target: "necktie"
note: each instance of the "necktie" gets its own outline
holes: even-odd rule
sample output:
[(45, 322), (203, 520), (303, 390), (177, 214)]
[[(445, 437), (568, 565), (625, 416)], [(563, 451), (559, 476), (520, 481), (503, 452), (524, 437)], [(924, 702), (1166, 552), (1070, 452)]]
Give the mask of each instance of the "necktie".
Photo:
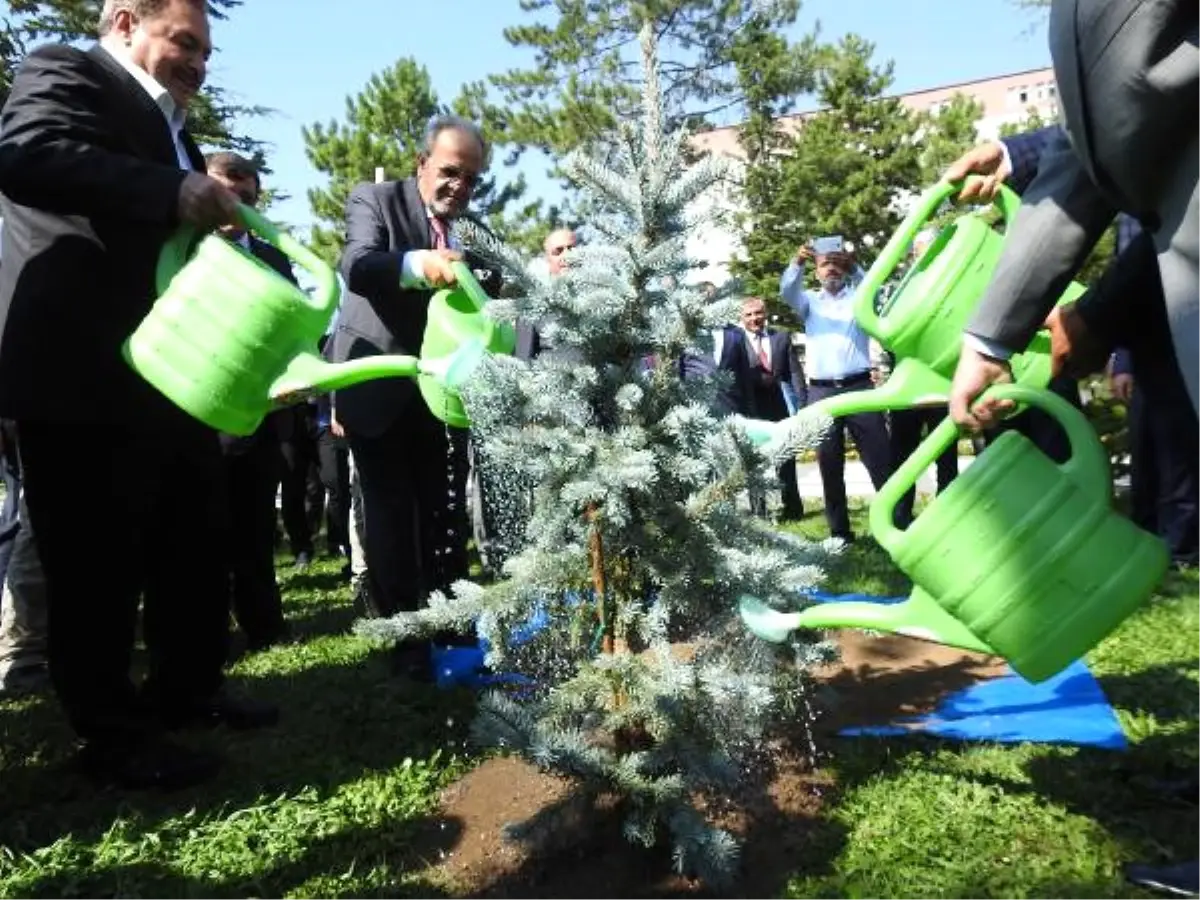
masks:
[(433, 237), (433, 249), (438, 250), (448, 249), (448, 236), (446, 223), (440, 218), (432, 215), (429, 220)]
[(765, 349), (764, 344), (765, 336), (761, 333), (755, 334), (756, 347), (759, 363), (763, 370), (769, 372), (770, 370), (770, 364)]

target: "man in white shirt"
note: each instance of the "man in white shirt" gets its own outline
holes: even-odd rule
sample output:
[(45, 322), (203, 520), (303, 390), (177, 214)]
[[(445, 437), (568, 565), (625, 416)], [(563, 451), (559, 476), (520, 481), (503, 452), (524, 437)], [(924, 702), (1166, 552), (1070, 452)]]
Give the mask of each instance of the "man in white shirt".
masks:
[[(781, 277), (780, 294), (804, 325), (806, 336), (806, 367), (808, 379), (808, 400), (810, 404), (847, 392), (872, 389), (870, 340), (853, 316), (853, 293), (862, 273), (850, 253), (838, 251), (817, 255), (809, 244), (803, 244)], [(892, 468), (886, 425), (882, 413), (864, 413), (840, 418), (816, 451), (822, 479), (826, 518), (832, 536), (851, 542), (855, 539), (849, 521), (844, 480), (845, 448), (844, 430), (848, 428), (876, 490), (889, 478)], [(819, 288), (811, 291), (804, 286), (805, 266), (814, 261)]]

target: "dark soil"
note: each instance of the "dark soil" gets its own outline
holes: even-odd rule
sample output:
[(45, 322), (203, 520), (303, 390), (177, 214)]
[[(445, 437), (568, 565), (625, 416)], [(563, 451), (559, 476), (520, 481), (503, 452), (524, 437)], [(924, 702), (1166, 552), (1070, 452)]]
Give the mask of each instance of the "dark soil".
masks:
[[(584, 798), (569, 781), (514, 758), (495, 758), (485, 762), (444, 792), (442, 818), (456, 823), (460, 837), (435, 872), (461, 897), (696, 897), (713, 895), (695, 882), (674, 874), (666, 847), (647, 850), (630, 844), (621, 833), (621, 808), (610, 798)], [(734, 833), (742, 843), (742, 873), (734, 889), (723, 895), (745, 897), (779, 896), (792, 873), (819, 868), (834, 852), (820, 809), (837, 790), (831, 775), (807, 758), (808, 736), (800, 727), (793, 739), (781, 743), (758, 779), (748, 777), (742, 795), (704, 801), (710, 820)], [(895, 717), (931, 711), (946, 694), (1002, 672), (1002, 661), (903, 637), (844, 632), (839, 637), (843, 660), (816, 674), (837, 703), (822, 705), (814, 735), (819, 753), (839, 727), (857, 724), (882, 724)], [(505, 838), (505, 825), (537, 821), (533, 839), (520, 842)]]

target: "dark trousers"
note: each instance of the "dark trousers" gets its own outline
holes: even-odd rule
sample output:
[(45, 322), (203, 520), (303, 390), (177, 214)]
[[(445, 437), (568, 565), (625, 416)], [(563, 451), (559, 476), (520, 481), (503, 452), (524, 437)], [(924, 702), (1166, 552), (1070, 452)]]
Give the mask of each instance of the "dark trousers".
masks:
[(1198, 458), (1200, 454), (1197, 419), (1185, 390), (1176, 377), (1173, 388), (1154, 392), (1135, 387), (1129, 415), (1131, 466), (1132, 519), (1143, 528), (1162, 537), (1167, 544), (1175, 561), (1194, 565), (1197, 559), (1198, 541)]
[(345, 440), (334, 435), (328, 426), (319, 429), (316, 445), (318, 464), (319, 480), (324, 498), (327, 550), (332, 554), (348, 553), (349, 545), (349, 531), (350, 497), (348, 448)]
[[(914, 452), (927, 432), (932, 432), (949, 413), (946, 406), (894, 410), (890, 416), (890, 446), (893, 465), (898, 466)], [(940, 495), (958, 474), (957, 445), (952, 445), (936, 459), (937, 491)], [(916, 491), (914, 487), (905, 494), (897, 505), (895, 513), (896, 527), (904, 528), (912, 522)]]
[(275, 577), (274, 554), (276, 489), (279, 483), (282, 465), (278, 443), (262, 436), (243, 452), (225, 455), (224, 470), (230, 505), (229, 552), (231, 604), (236, 620), (251, 645), (264, 645), (278, 638), (284, 629), (281, 595)]
[(347, 433), (362, 489), (365, 518), (365, 553), (369, 566), (371, 615), (385, 615), (419, 608), (430, 591), (444, 588), (468, 574), (466, 489), (468, 431), (448, 428), (432, 416), (423, 405), (413, 401), (382, 435), (370, 437)]
[(8, 445), (15, 436), (10, 429), (6, 429), (4, 453), (0, 453), (0, 477), (3, 481), (5, 492), (4, 500), (0, 510), (0, 589), (5, 584), (9, 564), (20, 525), (18, 510), (21, 485), (19, 465), (16, 459), (16, 448)]
[[(150, 727), (147, 707), (186, 706), (206, 699), (219, 688), (228, 647), (226, 505), (217, 435), (180, 414), (142, 425), (112, 424), (90, 431), (77, 424), (18, 421), (26, 507), (34, 527), (47, 590), (50, 671), (54, 687), (75, 731), (85, 739), (126, 742), (142, 737)], [(143, 599), (143, 634), (149, 658), (149, 673), (140, 698), (130, 677), (139, 599)], [(88, 442), (86, 458), (80, 457), (80, 440)]]
[(310, 501), (313, 491), (311, 485), (318, 482), (313, 474), (318, 468), (316, 437), (311, 415), (305, 406), (298, 406), (291, 411), (294, 417), (290, 434), (279, 445), (283, 461), (281, 485), (281, 510), (284, 527), (293, 555), (307, 554), (311, 556), (314, 551), (313, 535), (319, 526), (320, 515), (318, 510), (315, 518), (310, 511)]
[[(837, 419), (818, 447), (817, 458), (822, 481), (825, 506), (825, 516), (832, 536), (845, 538), (851, 536), (844, 477), (845, 461), (845, 431), (849, 430), (876, 491), (886, 482), (892, 471), (892, 463), (886, 424), (883, 413), (861, 413)], [(854, 391), (873, 389), (869, 377), (841, 387), (809, 383), (809, 405), (814, 404), (826, 398)]]

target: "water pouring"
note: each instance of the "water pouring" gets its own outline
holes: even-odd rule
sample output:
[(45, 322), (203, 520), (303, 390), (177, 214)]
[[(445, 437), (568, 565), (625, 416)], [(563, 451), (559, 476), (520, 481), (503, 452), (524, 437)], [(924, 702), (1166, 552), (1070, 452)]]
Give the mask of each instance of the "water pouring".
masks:
[(317, 283), (311, 297), (247, 251), (214, 233), (198, 237), (191, 228), (179, 229), (162, 248), (157, 267), (158, 300), (124, 346), (125, 357), (132, 368), (181, 409), (213, 428), (233, 435), (250, 435), (272, 408), (316, 392), (323, 392), (382, 377), (416, 377), (440, 383), (466, 381), (484, 353), (476, 340), (463, 341), (428, 359), (405, 356), (374, 356), (336, 364), (320, 359), (316, 347), (340, 301), (340, 288), (334, 271), (304, 246), (246, 205), (238, 207), (243, 225), (308, 271)]

